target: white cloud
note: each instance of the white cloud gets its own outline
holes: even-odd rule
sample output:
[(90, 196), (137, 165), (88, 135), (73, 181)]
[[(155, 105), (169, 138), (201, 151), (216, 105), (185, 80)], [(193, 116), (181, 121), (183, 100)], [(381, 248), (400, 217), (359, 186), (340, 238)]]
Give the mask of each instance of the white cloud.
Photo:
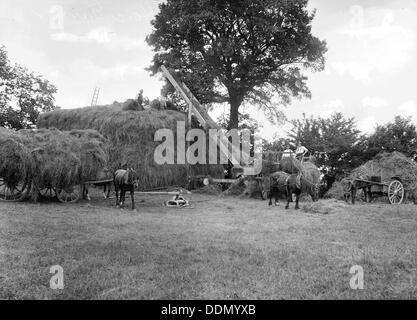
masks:
[(374, 132), (375, 128), (376, 128), (377, 124), (376, 118), (373, 116), (369, 116), (359, 121), (358, 125), (359, 131), (360, 129), (363, 133), (367, 133), (368, 134)]
[[(411, 10), (380, 8), (373, 7), (366, 9), (355, 6), (351, 13), (353, 14), (349, 23), (329, 35), (335, 38), (329, 40), (331, 66), (333, 70), (341, 76), (348, 75), (352, 77), (356, 80), (367, 82), (371, 80), (374, 73), (385, 73), (397, 71), (405, 66), (412, 60), (413, 56), (412, 52), (415, 47), (415, 41), (416, 13)], [(413, 26), (408, 26), (403, 22), (405, 21)]]
[(95, 77), (97, 81), (105, 79), (116, 80), (122, 80), (129, 76), (146, 75), (146, 71), (142, 68), (138, 67), (131, 63), (120, 63), (115, 65), (111, 67), (102, 67), (96, 64), (88, 59), (76, 59), (71, 65), (71, 72), (75, 73), (79, 73), (88, 74), (90, 78), (94, 79)]
[(338, 99), (334, 100), (332, 100), (325, 104), (323, 108), (320, 112), (320, 116), (327, 118), (331, 116), (333, 114), (337, 112), (343, 111), (345, 108), (344, 102), (342, 100)]
[(411, 100), (407, 101), (400, 106), (399, 105), (399, 110), (400, 110), (402, 115), (409, 116), (411, 116), (417, 119), (417, 104), (414, 100)]
[(363, 64), (359, 62), (353, 61), (347, 61), (345, 62), (339, 61), (332, 63), (331, 67), (337, 73), (342, 76), (346, 75), (345, 74), (349, 75), (355, 79), (356, 80), (370, 81), (370, 73), (371, 72), (373, 68), (371, 65), (367, 64)]
[(364, 97), (361, 102), (363, 107), (365, 108), (369, 108), (369, 107), (378, 109), (379, 108), (385, 107), (387, 104), (387, 103), (384, 99), (377, 97)]
[(71, 33), (65, 32), (55, 33), (51, 35), (51, 39), (55, 41), (78, 43), (96, 43), (104, 46), (110, 49), (120, 49), (129, 50), (142, 47), (145, 47), (144, 38), (137, 38), (126, 36), (118, 35), (110, 29), (105, 27), (98, 27), (82, 35), (78, 35)]
[[(138, 59), (115, 64), (114, 66), (105, 67), (97, 64), (93, 61), (89, 59), (77, 59), (71, 63), (69, 67), (64, 69), (58, 83), (60, 89), (57, 96), (57, 104), (65, 108), (69, 108), (86, 106), (90, 103), (94, 87), (100, 87), (99, 104), (103, 104), (110, 103), (114, 101), (124, 101), (129, 98), (133, 98), (139, 91), (139, 89), (143, 89), (146, 96), (152, 99), (160, 95), (160, 89), (163, 84), (157, 77), (150, 77), (148, 73), (140, 66), (140, 56)], [(73, 79), (77, 79), (77, 81), (70, 81)], [(84, 76), (88, 73), (88, 77)]]

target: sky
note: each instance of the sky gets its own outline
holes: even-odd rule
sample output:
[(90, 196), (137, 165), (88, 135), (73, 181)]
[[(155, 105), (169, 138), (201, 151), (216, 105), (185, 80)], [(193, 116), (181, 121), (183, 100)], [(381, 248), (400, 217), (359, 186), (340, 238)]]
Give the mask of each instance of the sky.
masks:
[[(11, 61), (21, 64), (52, 82), (58, 89), (56, 104), (63, 108), (75, 108), (90, 105), (95, 86), (101, 88), (98, 104), (107, 104), (135, 97), (140, 89), (144, 89), (144, 95), (152, 99), (158, 97), (163, 83), (159, 77), (151, 77), (145, 68), (149, 66), (153, 56), (152, 49), (145, 43), (145, 37), (153, 31), (150, 22), (158, 11), (159, 0), (96, 0), (92, 1), (70, 0), (0, 0), (0, 45), (5, 45)], [(306, 73), (312, 94), (312, 99), (295, 100), (283, 110), (288, 119), (300, 118), (303, 114), (327, 117), (336, 111), (357, 119), (358, 128), (365, 133), (371, 133), (377, 124), (383, 124), (392, 120), (396, 115), (411, 116), (417, 125), (417, 92), (414, 77), (417, 73), (417, 50), (416, 42), (417, 32), (417, 0), (310, 0), (309, 7), (317, 10), (312, 33), (319, 38), (327, 41), (326, 70), (319, 73)], [(250, 112), (263, 126), (261, 133), (264, 138), (270, 139), (276, 135), (281, 136), (291, 127), (288, 123), (283, 126), (270, 123), (261, 112), (249, 106), (244, 111)], [(226, 108), (220, 107), (213, 111), (212, 115), (215, 119), (223, 113)]]

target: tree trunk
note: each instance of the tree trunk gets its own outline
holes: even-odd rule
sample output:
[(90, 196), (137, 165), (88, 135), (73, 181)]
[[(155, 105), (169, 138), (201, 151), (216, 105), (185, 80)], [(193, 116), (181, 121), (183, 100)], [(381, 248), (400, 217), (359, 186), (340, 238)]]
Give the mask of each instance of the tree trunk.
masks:
[(230, 116), (229, 121), (228, 130), (235, 129), (237, 129), (239, 125), (239, 106), (238, 106), (231, 104), (230, 109)]
[(242, 100), (240, 97), (232, 96), (231, 97), (229, 101), (230, 105), (230, 115), (228, 127), (228, 130), (233, 129), (237, 129), (239, 125), (239, 108), (242, 102)]

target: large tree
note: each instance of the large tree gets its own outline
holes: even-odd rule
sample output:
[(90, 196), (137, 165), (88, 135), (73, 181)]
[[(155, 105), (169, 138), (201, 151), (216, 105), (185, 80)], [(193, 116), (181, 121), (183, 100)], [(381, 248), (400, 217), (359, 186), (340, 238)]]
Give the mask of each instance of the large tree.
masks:
[(323, 166), (330, 173), (338, 177), (342, 176), (354, 168), (363, 163), (363, 151), (365, 147), (360, 132), (357, 128), (356, 123), (354, 118), (346, 118), (340, 113), (335, 113), (328, 118), (316, 117), (306, 117), (304, 114), (303, 118), (292, 121), (293, 128), (288, 134), (289, 138), (293, 145), (300, 143), (309, 149), (311, 153), (315, 155), (319, 166)]
[(152, 23), (154, 30), (146, 39), (156, 52), (150, 69), (153, 74), (158, 73), (160, 65), (164, 64), (181, 73), (184, 81), (202, 103), (216, 103), (227, 102), (230, 106), (229, 128), (237, 128), (239, 124), (239, 109), (242, 103), (249, 103), (263, 109), (272, 120), (281, 114), (279, 107), (290, 103), (292, 97), (311, 97), (303, 72), (307, 70), (318, 71), (324, 70), (326, 43), (313, 36), (311, 30), (315, 13), (307, 10), (308, 0), (200, 0), (196, 1), (168, 0), (159, 6), (159, 11)]
[(378, 125), (375, 131), (368, 139), (367, 157), (371, 158), (382, 151), (389, 152), (397, 151), (402, 153), (417, 160), (417, 128), (412, 122), (412, 118), (405, 118), (398, 115), (393, 121), (383, 125)]
[(53, 110), (55, 108), (54, 101), (54, 95), (57, 90), (49, 81), (40, 76), (36, 75), (25, 68), (17, 64), (13, 65), (9, 61), (5, 47), (0, 46), (0, 126), (15, 129), (33, 128), (36, 124), (37, 119), (40, 113)]

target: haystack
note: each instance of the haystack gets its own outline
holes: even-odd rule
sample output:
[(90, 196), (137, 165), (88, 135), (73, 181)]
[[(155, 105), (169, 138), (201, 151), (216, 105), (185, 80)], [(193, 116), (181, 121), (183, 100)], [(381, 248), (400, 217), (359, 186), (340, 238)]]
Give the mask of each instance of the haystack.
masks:
[[(187, 122), (187, 115), (182, 112), (170, 110), (159, 111), (151, 108), (140, 112), (128, 111), (123, 111), (118, 103), (109, 106), (93, 107), (55, 111), (41, 115), (38, 122), (39, 126), (43, 128), (55, 127), (61, 130), (77, 130), (93, 129), (98, 131), (109, 140), (109, 161), (110, 169), (115, 170), (125, 165), (133, 167), (138, 174), (141, 189), (150, 189), (171, 186), (187, 186), (187, 174), (186, 165), (169, 164), (161, 165), (156, 164), (154, 160), (154, 149), (161, 143), (154, 141), (155, 132), (160, 129), (170, 129), (176, 135), (177, 121)], [(223, 174), (223, 165), (192, 165), (190, 169), (190, 175), (208, 175), (221, 178)]]

